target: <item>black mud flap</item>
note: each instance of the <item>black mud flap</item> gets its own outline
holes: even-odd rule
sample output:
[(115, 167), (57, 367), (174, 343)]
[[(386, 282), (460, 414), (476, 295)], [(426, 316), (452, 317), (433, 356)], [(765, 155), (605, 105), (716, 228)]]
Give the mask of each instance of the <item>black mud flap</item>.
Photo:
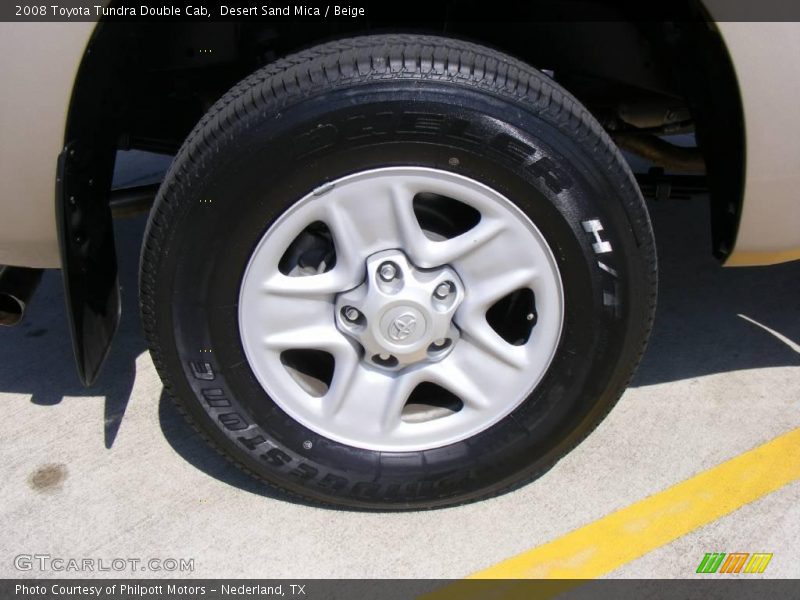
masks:
[(56, 210), (62, 268), (67, 310), (78, 373), (84, 385), (91, 385), (97, 377), (108, 353), (120, 320), (121, 306), (112, 219), (108, 198), (115, 156), (114, 151), (98, 151), (97, 147), (83, 146), (74, 141), (69, 143), (59, 157), (56, 190)]

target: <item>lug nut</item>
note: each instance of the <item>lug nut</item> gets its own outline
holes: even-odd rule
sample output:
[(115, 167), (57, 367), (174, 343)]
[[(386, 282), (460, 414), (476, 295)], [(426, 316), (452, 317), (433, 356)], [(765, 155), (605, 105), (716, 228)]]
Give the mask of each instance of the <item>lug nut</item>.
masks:
[(393, 280), (397, 277), (397, 268), (395, 264), (390, 262), (384, 262), (379, 268), (379, 275), (381, 279), (385, 282), (389, 282)]
[(443, 282), (437, 286), (434, 292), (434, 295), (437, 299), (442, 300), (446, 299), (450, 294), (452, 290), (452, 284), (449, 282)]
[(342, 313), (345, 319), (351, 322), (355, 322), (359, 319), (360, 315), (359, 311), (355, 308), (351, 306), (347, 306), (343, 308)]

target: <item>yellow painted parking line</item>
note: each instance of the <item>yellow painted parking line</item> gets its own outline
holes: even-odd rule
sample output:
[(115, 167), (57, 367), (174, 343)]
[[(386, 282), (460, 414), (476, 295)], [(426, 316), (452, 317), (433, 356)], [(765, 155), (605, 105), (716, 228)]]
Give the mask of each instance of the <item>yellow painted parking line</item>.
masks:
[(599, 577), (777, 490), (786, 485), (800, 479), (800, 427), (691, 478), (556, 539), (474, 574), (469, 578), (491, 578), (508, 579), (535, 578), (578, 579)]

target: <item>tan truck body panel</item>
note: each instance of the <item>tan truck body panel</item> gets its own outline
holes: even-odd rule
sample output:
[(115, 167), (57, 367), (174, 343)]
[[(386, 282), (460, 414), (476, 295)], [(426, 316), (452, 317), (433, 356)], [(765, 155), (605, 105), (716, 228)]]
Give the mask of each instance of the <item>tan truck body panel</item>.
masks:
[(0, 78), (3, 90), (0, 99), (0, 264), (31, 267), (60, 267), (56, 225), (55, 194), (57, 159), (63, 147), (67, 114), (77, 71), (95, 24), (90, 22), (52, 23), (19, 23), (1, 22), (0, 27)]
[[(60, 268), (54, 201), (57, 159), (63, 145), (66, 119), (77, 71), (95, 24), (91, 22), (51, 23), (5, 23), (0, 23), (0, 76), (3, 88), (0, 105), (0, 264), (31, 267)], [(717, 23), (732, 59), (742, 95), (747, 146), (743, 211), (737, 241), (726, 265), (758, 265), (800, 259), (800, 113), (797, 109), (800, 84), (800, 23), (722, 23)], [(714, 0), (708, 2), (712, 17)]]
[(744, 112), (746, 146), (744, 202), (735, 247), (725, 263), (729, 266), (761, 265), (800, 259), (800, 111), (798, 107), (800, 86), (800, 23), (725, 22), (716, 24), (727, 46), (738, 79)]

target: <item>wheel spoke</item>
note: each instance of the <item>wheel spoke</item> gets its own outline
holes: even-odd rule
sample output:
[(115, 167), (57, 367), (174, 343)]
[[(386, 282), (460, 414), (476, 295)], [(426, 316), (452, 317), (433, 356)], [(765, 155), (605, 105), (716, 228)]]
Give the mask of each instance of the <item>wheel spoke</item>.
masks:
[[(512, 368), (518, 371), (523, 369), (529, 364), (525, 346), (515, 346), (507, 342), (491, 328), (484, 317), (469, 319), (462, 325), (461, 337), (456, 350), (463, 346), (470, 346), (479, 351), (488, 366), (499, 369), (503, 366)], [(481, 367), (481, 362), (476, 362), (475, 367)]]
[(267, 334), (263, 343), (269, 348), (277, 350), (302, 349), (332, 350), (342, 347), (348, 342), (339, 331), (328, 326), (318, 326), (308, 325), (300, 328)]
[(450, 264), (465, 260), (469, 255), (486, 253), (486, 246), (503, 234), (506, 230), (505, 225), (498, 219), (491, 218), (483, 220), (476, 226), (462, 234), (444, 241), (436, 242), (428, 242), (428, 252), (431, 257), (431, 262), (435, 264)]
[(509, 294), (520, 289), (533, 287), (538, 275), (537, 269), (532, 267), (521, 269), (515, 269), (511, 270), (503, 269), (498, 272), (496, 267), (494, 276), (483, 279), (482, 281), (467, 288), (467, 293), (456, 318), (466, 323), (478, 319), (484, 319), (486, 311), (495, 303)]
[[(454, 266), (465, 283), (482, 285), (491, 280), (499, 282), (517, 272), (526, 271), (538, 263), (532, 255), (528, 240), (521, 236), (518, 232), (490, 221), (483, 225), (479, 224), (472, 250), (452, 257), (448, 262)], [(462, 236), (450, 241), (458, 241)]]
[(334, 193), (326, 202), (324, 217), (333, 234), (336, 243), (337, 261), (346, 264), (361, 264), (368, 255), (383, 249), (418, 243), (419, 238), (425, 239), (413, 213), (413, 195), (400, 181), (382, 181), (360, 184), (358, 191), (352, 191), (345, 196)]
[(281, 296), (298, 299), (312, 299), (326, 296), (331, 297), (337, 293), (357, 285), (362, 275), (355, 270), (347, 267), (350, 265), (338, 265), (330, 271), (318, 275), (302, 276), (288, 276), (276, 271), (264, 281), (263, 290), (270, 295)]
[(350, 345), (335, 325), (332, 302), (316, 299), (273, 297), (269, 304), (265, 304), (258, 317), (264, 332), (263, 342), (266, 347), (274, 350), (303, 349), (312, 349), (329, 350)]
[(425, 379), (447, 390), (459, 398), (467, 408), (481, 410), (490, 407), (492, 402), (492, 393), (495, 387), (494, 383), (497, 373), (487, 373), (481, 364), (481, 371), (466, 368), (463, 360), (459, 361), (458, 355), (452, 355), (438, 364), (423, 370)]
[(413, 204), (413, 192), (399, 182), (391, 186), (391, 197), (394, 216), (398, 231), (398, 235), (402, 244), (413, 260), (417, 260), (420, 266), (428, 266), (424, 263), (432, 243), (425, 235), (421, 228), (414, 211)]
[(399, 425), (402, 411), (415, 383), (413, 377), (398, 376), (369, 369), (361, 365), (356, 358), (337, 362), (331, 386), (323, 400), (325, 417), (334, 421), (343, 427), (356, 430), (363, 429), (372, 434), (389, 433)]

